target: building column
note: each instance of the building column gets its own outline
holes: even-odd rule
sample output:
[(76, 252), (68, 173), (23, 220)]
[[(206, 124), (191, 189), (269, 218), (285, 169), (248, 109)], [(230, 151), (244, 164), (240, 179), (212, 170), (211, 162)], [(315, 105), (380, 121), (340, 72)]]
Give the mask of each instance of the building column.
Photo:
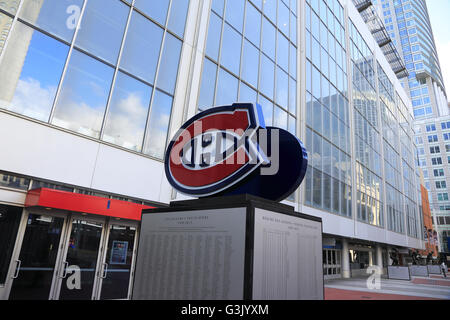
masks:
[(374, 265), (373, 260), (373, 250), (370, 250), (369, 253), (369, 266), (373, 266)]
[(376, 263), (377, 265), (380, 269), (381, 273), (383, 273), (383, 262), (382, 251), (382, 247), (379, 245), (377, 245), (376, 248)]
[(349, 254), (348, 243), (347, 239), (342, 239), (342, 249), (341, 260), (342, 266), (341, 264), (342, 277), (345, 278), (351, 278), (350, 269)]
[(387, 250), (387, 258), (388, 266), (391, 266), (393, 261), (390, 257), (390, 254), (391, 248), (389, 245), (386, 250)]

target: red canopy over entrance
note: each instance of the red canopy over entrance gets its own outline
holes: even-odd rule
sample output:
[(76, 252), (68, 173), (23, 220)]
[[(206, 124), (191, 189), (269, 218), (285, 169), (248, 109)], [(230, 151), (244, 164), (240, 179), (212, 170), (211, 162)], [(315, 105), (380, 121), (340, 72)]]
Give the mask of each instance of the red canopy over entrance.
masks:
[(99, 197), (45, 188), (41, 188), (28, 191), (25, 203), (25, 207), (40, 207), (57, 209), (83, 213), (93, 214), (140, 221), (142, 209), (147, 209), (156, 208), (130, 202)]

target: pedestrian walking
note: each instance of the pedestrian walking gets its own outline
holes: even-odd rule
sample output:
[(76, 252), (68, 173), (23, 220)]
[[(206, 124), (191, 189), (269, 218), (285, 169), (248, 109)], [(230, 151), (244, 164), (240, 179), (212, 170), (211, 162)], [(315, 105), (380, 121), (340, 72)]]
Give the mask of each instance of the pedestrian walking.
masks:
[(441, 263), (441, 268), (444, 276), (446, 279), (446, 273), (448, 269), (448, 268), (444, 261)]

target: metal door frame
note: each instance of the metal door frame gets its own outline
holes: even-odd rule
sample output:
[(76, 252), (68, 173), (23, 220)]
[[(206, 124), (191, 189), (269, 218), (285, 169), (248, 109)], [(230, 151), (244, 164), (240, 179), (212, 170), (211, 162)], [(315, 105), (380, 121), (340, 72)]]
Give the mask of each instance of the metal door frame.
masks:
[[(327, 274), (324, 273), (324, 277), (326, 280), (331, 279), (341, 278), (342, 270), (342, 263), (340, 255), (342, 250), (341, 249), (331, 248), (323, 248), (322, 250), (326, 251), (325, 252), (326, 261), (323, 262), (323, 265), (324, 269), (327, 269)], [(332, 262), (332, 258), (329, 262), (328, 256), (328, 252), (332, 252), (333, 250), (335, 253), (335, 259), (336, 263), (334, 265)], [(331, 269), (336, 268), (336, 274), (328, 274), (328, 270), (333, 270)], [(338, 273), (337, 271), (338, 267), (340, 272)]]
[(131, 299), (132, 287), (134, 276), (134, 270), (136, 258), (138, 240), (139, 236), (139, 221), (123, 220), (117, 220), (111, 217), (107, 223), (106, 234), (102, 247), (103, 249), (101, 263), (102, 268), (101, 268), (100, 272), (96, 275), (99, 279), (98, 285), (95, 297), (96, 300), (100, 300), (101, 296), (103, 278), (102, 277), (104, 273), (104, 267), (106, 262), (106, 258), (108, 249), (108, 245), (110, 233), (109, 230), (112, 225), (117, 225), (135, 227), (136, 229), (133, 247), (133, 251), (131, 264), (130, 269), (130, 277), (127, 296), (127, 299)]
[(50, 299), (58, 300), (60, 299), (61, 287), (65, 278), (66, 277), (62, 277), (64, 274), (69, 244), (68, 240), (72, 231), (73, 223), (74, 220), (81, 220), (89, 222), (98, 223), (102, 223), (102, 231), (99, 243), (99, 247), (97, 255), (96, 268), (94, 275), (94, 280), (93, 287), (91, 295), (91, 300), (94, 299), (98, 284), (98, 275), (101, 263), (100, 264), (103, 241), (105, 234), (106, 227), (108, 223), (107, 218), (103, 216), (85, 215), (77, 213), (72, 213), (67, 221), (67, 228), (64, 237), (64, 241), (61, 247), (61, 254), (60, 258), (58, 262), (58, 271), (55, 275), (54, 280), (54, 286), (52, 294)]
[(124, 220), (116, 220), (111, 217), (79, 214), (55, 209), (50, 210), (42, 208), (23, 208), (18, 230), (4, 286), (0, 286), (0, 300), (8, 300), (16, 273), (27, 225), (29, 215), (32, 214), (55, 217), (64, 219), (62, 227), (58, 246), (58, 250), (54, 266), (53, 276), (48, 299), (50, 300), (59, 299), (61, 286), (63, 282), (62, 276), (65, 269), (64, 263), (67, 257), (68, 247), (69, 243), (68, 240), (72, 231), (73, 220), (82, 220), (102, 224), (102, 232), (100, 240), (93, 287), (91, 299), (95, 300), (100, 299), (102, 286), (102, 277), (104, 270), (104, 265), (108, 248), (110, 225), (119, 225), (135, 227), (136, 229), (133, 247), (133, 253), (130, 270), (130, 278), (128, 290), (127, 299), (131, 299), (133, 282), (140, 228), (140, 221)]
[(58, 268), (58, 261), (61, 254), (64, 234), (67, 227), (68, 215), (66, 212), (55, 210), (49, 210), (41, 208), (31, 208), (33, 209), (23, 208), (22, 215), (17, 234), (13, 252), (11, 259), (4, 288), (0, 288), (0, 299), (8, 300), (13, 284), (15, 277), (17, 279), (16, 272), (18, 272), (20, 253), (21, 253), (24, 237), (28, 223), (28, 218), (30, 214), (33, 214), (47, 216), (64, 219), (61, 231), (57, 254), (55, 262), (51, 286), (48, 299), (51, 299), (54, 288), (54, 283)]

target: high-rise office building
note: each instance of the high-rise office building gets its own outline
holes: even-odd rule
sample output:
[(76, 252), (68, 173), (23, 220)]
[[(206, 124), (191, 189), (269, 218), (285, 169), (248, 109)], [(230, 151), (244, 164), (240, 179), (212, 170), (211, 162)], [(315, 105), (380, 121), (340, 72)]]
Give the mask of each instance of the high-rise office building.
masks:
[(387, 30), (393, 42), (401, 53), (409, 73), (407, 78), (402, 79), (402, 84), (410, 96), (412, 101), (415, 119), (433, 118), (449, 115), (446, 93), (431, 25), (426, 3), (426, 0), (374, 0), (373, 3), (377, 8), (383, 19)]
[[(372, 265), (387, 267), (390, 249), (395, 247), (407, 258), (409, 248), (424, 249), (420, 203), (419, 177), (414, 167), (413, 116), (412, 105), (393, 68), (351, 0), (160, 0), (21, 0), (16, 11), (0, 3), (0, 17), (12, 22), (0, 58), (0, 75), (8, 84), (0, 88), (0, 298), (83, 299), (130, 298), (141, 210), (142, 206), (164, 206), (173, 200), (185, 198), (170, 187), (164, 175), (163, 156), (167, 143), (183, 122), (201, 110), (238, 101), (257, 102), (262, 106), (267, 125), (282, 127), (297, 135), (309, 151), (309, 165), (304, 182), (284, 203), (294, 206), (297, 211), (323, 218), (323, 269), (326, 278), (354, 276)], [(83, 286), (79, 288), (69, 281), (77, 265), (80, 269)]]
[(408, 77), (401, 80), (403, 86), (411, 98), (415, 120), (414, 125), (416, 142), (419, 154), (419, 165), (423, 170), (425, 181), (425, 186), (428, 190), (432, 215), (443, 219), (433, 219), (438, 223), (439, 237), (439, 250), (448, 251), (447, 238), (450, 228), (445, 219), (450, 219), (450, 204), (447, 186), (450, 182), (450, 130), (447, 126), (450, 122), (448, 102), (428, 11), (425, 0), (374, 0), (373, 3), (382, 17), (392, 41), (401, 53), (405, 64), (409, 73)]

